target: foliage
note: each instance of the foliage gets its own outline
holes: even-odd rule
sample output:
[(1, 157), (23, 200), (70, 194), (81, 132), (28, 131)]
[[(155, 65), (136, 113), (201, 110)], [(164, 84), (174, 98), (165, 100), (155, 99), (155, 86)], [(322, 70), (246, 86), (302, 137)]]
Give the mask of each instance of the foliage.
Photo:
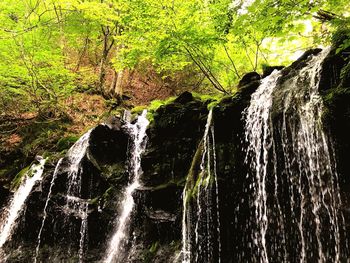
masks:
[(78, 136), (73, 135), (69, 136), (63, 137), (59, 139), (56, 145), (58, 151), (62, 151), (66, 149), (69, 149), (79, 138)]
[(25, 176), (32, 176), (31, 173), (32, 171), (30, 170), (31, 166), (32, 165), (29, 165), (21, 170), (14, 178), (11, 183), (11, 189), (14, 190), (18, 188), (22, 181)]
[[(349, 2), (345, 0), (286, 1), (274, 0), (218, 0), (214, 1), (200, 0), (156, 0), (91, 0), (87, 1), (73, 0), (29, 0), (21, 1), (3, 0), (0, 4), (0, 53), (2, 57), (0, 61), (0, 106), (6, 113), (14, 109), (20, 113), (28, 110), (43, 111), (49, 107), (58, 107), (64, 102), (64, 98), (76, 91), (94, 91), (108, 97), (116, 95), (117, 73), (113, 76), (112, 87), (105, 83), (112, 66), (116, 72), (149, 65), (155, 68), (164, 77), (171, 77), (194, 66), (206, 78), (201, 87), (209, 89), (213, 87), (220, 92), (227, 93), (234, 92), (236, 84), (242, 75), (249, 71), (259, 71), (263, 64), (275, 65), (288, 63), (307, 48), (316, 45), (328, 45), (332, 35), (338, 28), (348, 28), (349, 20), (348, 13), (343, 12), (350, 9)], [(339, 50), (349, 47), (350, 43), (348, 37), (341, 45)]]
[(149, 249), (145, 250), (144, 253), (144, 262), (149, 263), (153, 261), (153, 259), (157, 252), (160, 246), (159, 242), (157, 241), (153, 243), (152, 244)]

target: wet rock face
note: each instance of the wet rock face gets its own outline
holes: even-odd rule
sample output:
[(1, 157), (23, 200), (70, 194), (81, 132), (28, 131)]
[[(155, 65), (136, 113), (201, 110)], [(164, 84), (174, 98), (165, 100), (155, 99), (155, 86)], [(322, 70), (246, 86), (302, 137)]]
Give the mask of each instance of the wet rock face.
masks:
[(250, 72), (248, 73), (247, 73), (243, 76), (238, 85), (239, 88), (244, 86), (254, 81), (262, 79), (261, 78), (260, 74), (256, 73), (258, 72)]
[(275, 70), (283, 70), (281, 69), (285, 68), (285, 66), (266, 66), (265, 68), (264, 66), (262, 78), (264, 78), (268, 76)]
[[(141, 163), (143, 172), (141, 176), (142, 185), (133, 195), (136, 204), (130, 227), (129, 249), (124, 258), (124, 262), (173, 262), (181, 247), (182, 193), (193, 159), (204, 133), (208, 112), (207, 108), (209, 101), (202, 101), (193, 97), (191, 93), (185, 92), (173, 102), (162, 106), (154, 113), (154, 120), (147, 129), (148, 141)], [(84, 258), (84, 262), (97, 262), (103, 258), (109, 239), (113, 233), (119, 213), (118, 208), (121, 202), (122, 191), (129, 182), (128, 169), (128, 154), (129, 136), (120, 120), (113, 120), (105, 125), (99, 125), (91, 133), (87, 153), (82, 160), (82, 171), (81, 198), (88, 201), (88, 231)], [(240, 235), (252, 233), (239, 233), (251, 214), (249, 200), (243, 196), (248, 194), (243, 189), (248, 189), (247, 168), (245, 164), (244, 127), (243, 113), (250, 101), (250, 96), (260, 85), (260, 75), (253, 73), (242, 82), (238, 93), (223, 99), (213, 110), (213, 118), (216, 148), (216, 155), (220, 205), (222, 255), (221, 262), (231, 262), (240, 247)], [(328, 110), (324, 117), (327, 126), (335, 140), (335, 146), (342, 191), (345, 202), (343, 211), (350, 211), (350, 205), (346, 200), (350, 200), (350, 164), (347, 159), (350, 148), (350, 101), (348, 61), (342, 54), (338, 55), (331, 53), (324, 63), (321, 84), (322, 95)], [(65, 158), (63, 162), (52, 190), (52, 196), (47, 210), (48, 214), (42, 236), (42, 244), (39, 255), (43, 262), (77, 262), (80, 236), (81, 220), (78, 215), (65, 210), (69, 161)], [(43, 219), (43, 211), (55, 167), (46, 166), (43, 182), (35, 186), (27, 202), (27, 207), (23, 214), (11, 241), (6, 244), (5, 251), (9, 256), (9, 262), (33, 262), (38, 233)], [(311, 54), (317, 54), (320, 50), (312, 50), (288, 68), (283, 69), (283, 81), (294, 75)], [(233, 212), (240, 205), (240, 215), (236, 219)], [(347, 222), (350, 222), (350, 214), (346, 214)], [(276, 113), (275, 122), (280, 117)], [(332, 76), (327, 75), (331, 69)], [(0, 192), (4, 196), (9, 194)]]
[[(6, 243), (4, 248), (8, 258), (8, 262), (33, 262), (38, 241), (38, 234), (42, 224), (44, 207), (47, 199), (50, 187), (52, 191), (46, 211), (47, 215), (41, 237), (41, 244), (39, 252), (39, 262), (77, 262), (80, 245), (80, 234), (82, 220), (78, 210), (73, 210), (67, 206), (67, 192), (70, 167), (70, 158), (64, 157), (59, 167), (56, 178), (51, 186), (52, 178), (55, 170), (55, 166), (46, 166), (43, 182), (35, 186), (26, 203), (26, 208), (23, 213), (10, 242)], [(77, 202), (77, 206), (84, 202), (88, 202), (88, 226), (84, 257), (87, 262), (94, 262), (100, 259), (102, 251), (112, 229), (114, 220), (117, 216), (116, 201), (120, 195), (120, 191), (128, 181), (126, 167), (127, 150), (129, 137), (125, 130), (111, 128), (106, 125), (99, 125), (90, 133), (89, 146), (80, 163), (78, 176), (81, 176), (81, 190)], [(120, 169), (107, 169), (112, 167)], [(18, 251), (19, 246), (23, 252)]]
[[(159, 186), (170, 184), (176, 184), (183, 183), (186, 177), (193, 155), (202, 136), (208, 111), (205, 103), (190, 97), (190, 101), (186, 98), (188, 102), (184, 104), (175, 101), (174, 103), (160, 107), (154, 116), (154, 122), (150, 127), (148, 131), (148, 142), (145, 154), (142, 159), (142, 163), (143, 175), (141, 179), (145, 186)], [(184, 96), (180, 97), (180, 102), (184, 102)]]
[(340, 186), (343, 203), (343, 211), (347, 224), (348, 231), (350, 231), (350, 176), (350, 165), (349, 161), (350, 143), (350, 59), (350, 48), (336, 54), (335, 49), (330, 52), (323, 65), (321, 83), (320, 87), (327, 110), (324, 114), (324, 120), (335, 143), (334, 147), (337, 164), (337, 168), (339, 175)]
[(94, 128), (90, 136), (89, 147), (89, 151), (95, 159), (99, 165), (110, 164), (116, 163), (120, 161), (126, 161), (127, 156), (128, 136), (126, 131), (120, 125), (116, 126), (100, 125)]

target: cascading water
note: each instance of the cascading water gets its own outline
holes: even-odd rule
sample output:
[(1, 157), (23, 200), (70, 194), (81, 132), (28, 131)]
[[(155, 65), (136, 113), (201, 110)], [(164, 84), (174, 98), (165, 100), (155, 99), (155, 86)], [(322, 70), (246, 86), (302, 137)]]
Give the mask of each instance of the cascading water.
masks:
[(89, 211), (88, 204), (90, 203), (82, 201), (80, 202), (79, 213), (80, 211), (79, 216), (81, 219), (82, 220), (80, 230), (79, 250), (78, 255), (79, 253), (79, 262), (83, 262), (84, 258), (84, 254), (85, 244), (87, 243), (88, 235), (87, 237), (88, 225), (88, 209)]
[(128, 237), (128, 228), (130, 224), (131, 213), (132, 213), (134, 206), (133, 192), (141, 185), (139, 180), (142, 173), (141, 164), (141, 156), (145, 150), (147, 138), (146, 132), (149, 122), (146, 117), (148, 111), (144, 110), (142, 114), (138, 118), (135, 124), (128, 123), (126, 127), (132, 139), (130, 166), (130, 175), (131, 181), (124, 191), (123, 201), (121, 202), (120, 213), (115, 233), (113, 235), (109, 243), (107, 253), (105, 258), (103, 261), (107, 263), (118, 262), (118, 258), (123, 251), (123, 249)]
[[(67, 176), (68, 178), (66, 200), (66, 205), (64, 209), (66, 214), (73, 214), (81, 219), (80, 238), (78, 255), (79, 257), (79, 262), (83, 262), (84, 256), (84, 249), (87, 232), (88, 200), (81, 198), (82, 170), (81, 162), (86, 153), (89, 144), (89, 140), (92, 129), (91, 129), (80, 138), (69, 150), (67, 154), (67, 161), (70, 163), (67, 169), (68, 173)], [(37, 239), (36, 254), (34, 262), (38, 262), (39, 251), (41, 243), (41, 237), (47, 216), (47, 209), (51, 196), (53, 187), (59, 170), (62, 164), (63, 159), (60, 159), (57, 164), (52, 178), (48, 194), (44, 208), (44, 215)]]
[(34, 262), (36, 263), (39, 255), (39, 251), (41, 243), (41, 237), (42, 233), (45, 223), (47, 216), (47, 208), (51, 197), (52, 191), (52, 189), (54, 185), (57, 174), (59, 170), (59, 168), (62, 162), (62, 159), (60, 159), (57, 164), (54, 171), (50, 186), (47, 198), (46, 199), (45, 205), (44, 207), (42, 223), (38, 234), (37, 240), (37, 244), (36, 249)]
[(328, 145), (329, 140), (323, 128), (322, 121), (323, 105), (322, 100), (318, 93), (318, 88), (322, 63), (328, 53), (327, 49), (317, 56), (313, 56), (303, 68), (285, 82), (279, 80), (280, 73), (276, 72), (264, 79), (258, 89), (252, 96), (250, 105), (246, 112), (245, 140), (247, 144), (247, 154), (246, 161), (250, 169), (247, 179), (251, 180), (250, 189), (252, 189), (251, 205), (254, 211), (246, 225), (253, 229), (251, 239), (252, 243), (251, 250), (255, 262), (340, 262), (342, 256), (340, 246), (340, 232), (343, 226), (342, 216), (339, 210), (340, 202), (337, 173), (335, 171), (331, 156), (331, 150)]
[(42, 180), (42, 176), (46, 160), (47, 159), (41, 158), (38, 164), (33, 164), (22, 180), (21, 184), (15, 193), (9, 205), (8, 214), (4, 223), (1, 227), (0, 234), (0, 249), (11, 236), (11, 234), (16, 225), (16, 221), (19, 216), (23, 210), (26, 201), (33, 187), (37, 182)]
[[(89, 145), (89, 140), (92, 129), (91, 129), (80, 138), (69, 150), (67, 154), (70, 164), (68, 176), (68, 185), (67, 196), (74, 196), (79, 197), (81, 193), (81, 178), (82, 170), (81, 162), (86, 153), (86, 151)], [(67, 201), (67, 206), (70, 207), (71, 203), (69, 199)], [(72, 206), (74, 207), (76, 204), (73, 199)]]
[(89, 144), (89, 140), (92, 130), (91, 129), (83, 135), (69, 150), (67, 154), (70, 163), (68, 175), (68, 181), (65, 212), (68, 214), (73, 214), (77, 217), (81, 219), (80, 236), (79, 249), (78, 253), (79, 259), (79, 263), (82, 263), (84, 260), (84, 251), (86, 236), (88, 228), (88, 200), (82, 198), (81, 194), (82, 176), (83, 172), (81, 163), (83, 158), (86, 154)]
[(247, 161), (250, 165), (255, 177), (251, 186), (255, 191), (254, 208), (255, 206), (256, 219), (258, 223), (258, 228), (253, 238), (254, 242), (257, 246), (257, 250), (261, 258), (261, 262), (269, 262), (267, 253), (266, 242), (266, 233), (268, 225), (267, 204), (266, 179), (268, 172), (268, 158), (269, 148), (271, 147), (270, 112), (272, 105), (272, 97), (273, 91), (276, 86), (279, 75), (278, 71), (274, 71), (269, 77), (264, 79), (256, 92), (252, 96), (250, 105), (246, 113), (246, 129), (245, 139), (248, 143), (247, 156)]
[[(305, 56), (292, 65), (261, 80), (261, 85), (252, 96), (249, 92), (260, 84), (256, 80), (244, 87), (233, 97), (226, 97), (208, 114), (206, 125), (202, 126), (208, 103), (186, 94), (155, 111), (153, 124), (149, 129), (145, 111), (133, 124), (126, 113), (124, 121), (113, 118), (82, 137), (57, 164), (54, 172), (41, 183), (37, 181), (32, 188), (36, 190), (26, 198), (23, 190), (19, 191), (24, 204), (14, 199), (8, 212), (0, 216), (12, 218), (7, 221), (9, 231), (4, 231), (6, 222), (1, 230), (0, 262), (32, 262), (34, 251), (36, 255), (35, 262), (147, 262), (172, 262), (176, 253), (176, 263), (207, 262), (300, 262), (309, 263), (348, 262), (349, 254), (348, 248), (349, 226), (344, 223), (349, 220), (349, 194), (347, 173), (350, 167), (345, 161), (349, 143), (347, 136), (350, 126), (337, 126), (349, 110), (348, 105), (337, 105), (342, 94), (335, 96), (333, 88), (326, 90), (334, 53), (323, 52), (313, 56)], [(5, 199), (9, 194), (7, 188), (12, 172), (11, 167), (0, 180), (0, 196)], [(146, 130), (152, 135), (149, 149), (145, 154)], [(318, 89), (327, 94), (327, 106), (325, 110)], [(337, 149), (333, 149), (332, 138), (327, 133), (327, 127), (332, 129)], [(23, 177), (22, 188), (36, 177)], [(180, 230), (181, 211), (182, 215), (182, 248), (179, 248)], [(339, 180), (335, 160), (339, 161)], [(187, 173), (185, 188), (180, 188)], [(251, 96), (251, 105), (243, 111)], [(118, 196), (118, 206), (112, 205)], [(323, 126), (323, 118), (328, 121)], [(129, 179), (124, 175), (129, 171)], [(182, 200), (179, 194), (183, 189)], [(127, 163), (129, 170), (124, 170)], [(345, 201), (342, 205), (341, 196)]]
[[(189, 175), (183, 193), (183, 207), (182, 230), (182, 248), (181, 253), (182, 263), (197, 262), (211, 262), (215, 261), (220, 262), (221, 245), (220, 234), (219, 199), (218, 187), (218, 183), (216, 171), (216, 155), (214, 130), (213, 121), (213, 113), (210, 109), (208, 116), (203, 138), (201, 143), (203, 148), (200, 166), (200, 171), (195, 185), (193, 185), (193, 175)], [(194, 193), (196, 194), (195, 207), (191, 203), (190, 199)], [(213, 200), (212, 193), (216, 194)], [(194, 225), (191, 223), (195, 221)], [(213, 250), (217, 247), (216, 251)]]

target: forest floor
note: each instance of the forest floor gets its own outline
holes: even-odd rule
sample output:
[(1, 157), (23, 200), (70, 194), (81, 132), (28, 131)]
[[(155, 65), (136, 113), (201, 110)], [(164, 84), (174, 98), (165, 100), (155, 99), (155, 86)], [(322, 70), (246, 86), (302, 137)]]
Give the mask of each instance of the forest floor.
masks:
[(35, 109), (25, 111), (20, 104), (15, 104), (0, 112), (0, 165), (13, 158), (13, 155), (18, 156), (18, 154), (30, 159), (37, 155), (42, 155), (48, 152), (58, 152), (61, 150), (69, 148), (84, 132), (100, 123), (104, 122), (113, 113), (115, 109), (130, 109), (136, 106), (147, 105), (152, 101), (156, 99), (164, 100), (171, 96), (177, 95), (184, 90), (180, 89), (176, 90), (176, 83), (169, 83), (163, 80), (155, 73), (151, 71), (141, 73), (134, 73), (128, 84), (124, 88), (125, 100), (120, 104), (115, 104), (115, 99), (106, 99), (93, 90), (76, 91), (66, 98), (59, 101), (59, 107), (56, 105), (51, 105), (40, 113)]

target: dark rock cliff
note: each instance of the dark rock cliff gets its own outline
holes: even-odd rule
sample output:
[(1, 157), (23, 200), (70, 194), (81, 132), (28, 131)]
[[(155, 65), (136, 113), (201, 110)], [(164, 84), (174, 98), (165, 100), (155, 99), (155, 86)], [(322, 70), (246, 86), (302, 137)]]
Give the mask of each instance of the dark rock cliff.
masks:
[[(138, 188), (134, 196), (136, 207), (133, 213), (127, 255), (124, 260), (131, 262), (172, 262), (181, 248), (182, 194), (186, 179), (198, 147), (203, 136), (210, 101), (203, 101), (194, 97), (189, 93), (185, 93), (171, 103), (162, 106), (153, 113), (153, 119), (147, 131), (148, 139), (146, 150), (142, 158), (142, 187)], [(244, 163), (245, 158), (243, 134), (244, 130), (243, 111), (250, 103), (250, 96), (260, 84), (260, 80), (255, 79), (250, 82), (245, 82), (234, 96), (225, 97), (216, 104), (213, 109), (219, 190), (222, 247), (221, 262), (234, 262), (236, 252), (246, 249), (247, 259), (250, 252), (241, 241), (241, 235), (251, 233), (240, 233), (250, 213), (246, 190), (250, 181), (246, 179), (247, 169)], [(88, 232), (84, 258), (84, 262), (96, 262), (102, 259), (118, 217), (121, 192), (128, 182), (128, 146), (130, 138), (125, 129), (116, 129), (111, 126), (99, 125), (91, 133), (88, 150), (82, 161), (82, 198), (88, 201)], [(349, 53), (343, 52), (337, 54), (332, 50), (323, 64), (320, 90), (327, 109), (324, 115), (324, 122), (335, 143), (334, 147), (343, 203), (343, 209), (349, 233), (350, 221), (350, 164), (348, 160), (350, 149), (350, 74)], [(39, 262), (78, 262), (78, 256), (81, 222), (78, 216), (65, 210), (67, 185), (67, 173), (68, 159), (64, 158), (53, 187), (41, 240), (41, 246), (39, 252)], [(38, 235), (43, 217), (43, 212), (54, 170), (54, 164), (48, 164), (45, 168), (44, 180), (35, 186), (27, 201), (26, 206), (11, 240), (5, 244), (4, 249), (8, 262), (33, 262)], [(305, 61), (312, 54), (316, 54), (320, 50), (312, 50), (290, 66), (283, 69), (283, 79), (287, 79), (305, 65)], [(0, 188), (1, 203), (10, 195), (5, 189)], [(234, 213), (237, 206), (241, 207), (239, 218), (235, 218)]]

